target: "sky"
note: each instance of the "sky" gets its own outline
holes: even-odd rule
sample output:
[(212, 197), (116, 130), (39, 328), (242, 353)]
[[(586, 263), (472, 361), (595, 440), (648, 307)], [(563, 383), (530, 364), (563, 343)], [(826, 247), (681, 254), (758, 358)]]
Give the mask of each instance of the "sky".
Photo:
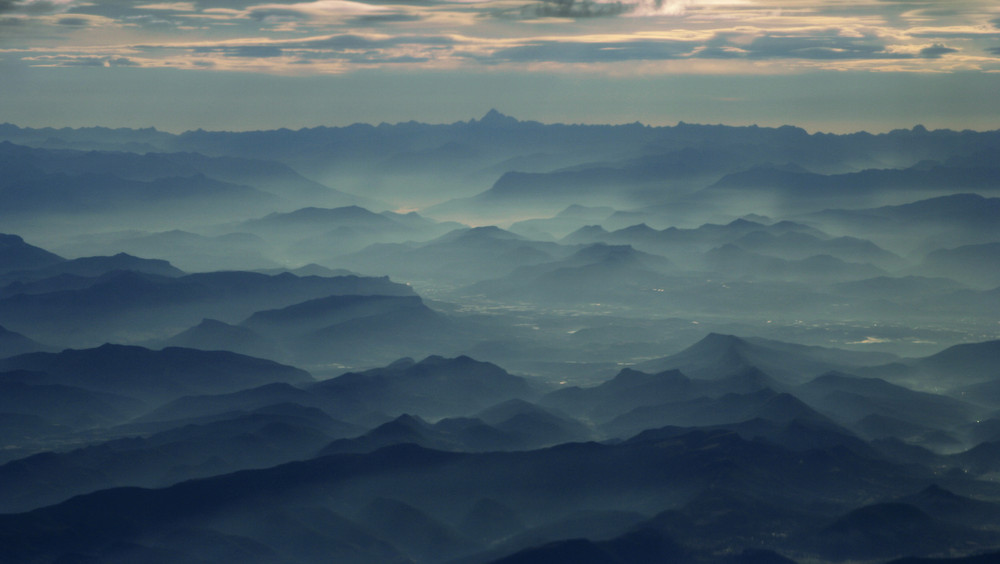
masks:
[(493, 107), (514, 117), (552, 123), (703, 123), (797, 125), (812, 131), (883, 131), (921, 124), (933, 129), (1000, 129), (1000, 3), (995, 0), (908, 1), (776, 0), (255, 0), (0, 0), (0, 121), (29, 127), (64, 126), (152, 127), (177, 132), (196, 128), (238, 130), (409, 121), (445, 123), (479, 117)]

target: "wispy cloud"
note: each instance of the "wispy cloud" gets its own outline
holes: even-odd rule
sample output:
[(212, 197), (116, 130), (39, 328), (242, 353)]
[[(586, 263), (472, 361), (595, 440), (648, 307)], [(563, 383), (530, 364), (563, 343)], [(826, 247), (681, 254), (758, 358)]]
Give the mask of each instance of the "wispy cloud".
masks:
[(250, 7), (248, 12), (251, 18), (258, 20), (276, 17), (287, 17), (325, 20), (330, 19), (341, 20), (347, 16), (367, 15), (388, 12), (387, 8), (366, 3), (347, 0), (318, 0), (311, 2), (288, 4), (267, 4)]
[(887, 50), (886, 45), (876, 37), (867, 36), (861, 37), (842, 36), (835, 29), (821, 32), (815, 32), (809, 35), (787, 34), (766, 34), (755, 37), (746, 45), (732, 44), (727, 45), (736, 54), (751, 59), (800, 59), (809, 60), (902, 58), (902, 55)]
[(76, 55), (40, 55), (28, 58), (36, 62), (41, 66), (96, 67), (122, 67), (137, 66), (138, 63), (125, 57), (94, 56)]
[(538, 41), (514, 47), (497, 50), (488, 57), (479, 58), (485, 62), (554, 62), (577, 63), (606, 63), (610, 62), (678, 59), (689, 55), (694, 46), (690, 43), (653, 41), (606, 42)]

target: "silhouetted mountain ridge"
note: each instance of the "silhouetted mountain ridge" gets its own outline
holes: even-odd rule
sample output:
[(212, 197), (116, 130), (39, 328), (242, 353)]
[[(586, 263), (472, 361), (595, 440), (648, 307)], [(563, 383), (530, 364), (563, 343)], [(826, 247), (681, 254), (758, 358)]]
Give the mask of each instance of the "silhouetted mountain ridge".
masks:
[(311, 381), (312, 377), (305, 371), (273, 362), (223, 351), (200, 351), (192, 349), (171, 348), (155, 351), (140, 347), (107, 344), (97, 348), (81, 350), (70, 349), (59, 353), (31, 353), (0, 360), (0, 370), (34, 370), (34, 375), (25, 380), (12, 375), (17, 373), (5, 372), (3, 381), (23, 381), (34, 384), (61, 384), (81, 387), (94, 391), (128, 394), (138, 398), (160, 401), (194, 393), (226, 392), (277, 381), (301, 383)]
[(3, 272), (19, 270), (29, 270), (41, 268), (57, 264), (63, 262), (65, 259), (44, 249), (28, 244), (20, 236), (11, 234), (0, 234), (0, 264)]
[(675, 368), (695, 378), (712, 379), (730, 375), (748, 367), (754, 367), (775, 378), (780, 382), (800, 383), (831, 370), (847, 370), (852, 367), (876, 365), (894, 356), (884, 353), (852, 351), (788, 343), (755, 337), (742, 338), (731, 335), (711, 333), (697, 343), (675, 355), (639, 364), (635, 368), (646, 371), (660, 371)]

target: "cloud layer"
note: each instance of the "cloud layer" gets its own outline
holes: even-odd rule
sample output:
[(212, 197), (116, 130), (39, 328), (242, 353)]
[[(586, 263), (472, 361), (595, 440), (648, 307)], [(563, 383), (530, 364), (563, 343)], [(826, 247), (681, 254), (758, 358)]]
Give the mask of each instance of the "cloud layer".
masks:
[(956, 0), (943, 7), (934, 2), (803, 0), (775, 1), (735, 0), (341, 0), (270, 1), (236, 0), (151, 1), (147, 0), (0, 0), (0, 56), (9, 63), (31, 66), (119, 66), (246, 71), (290, 75), (345, 73), (358, 69), (411, 67), (433, 69), (490, 68), (506, 67), (549, 72), (561, 68), (618, 73), (743, 73), (815, 71), (823, 69), (921, 72), (1000, 71), (1000, 9), (993, 0)]

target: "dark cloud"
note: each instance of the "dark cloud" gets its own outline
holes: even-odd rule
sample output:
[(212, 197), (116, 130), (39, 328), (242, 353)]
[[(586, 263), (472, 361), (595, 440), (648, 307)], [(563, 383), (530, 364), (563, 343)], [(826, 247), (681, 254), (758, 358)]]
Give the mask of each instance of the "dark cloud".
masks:
[(55, 13), (62, 11), (62, 7), (56, 5), (55, 3), (43, 0), (26, 4), (21, 3), (15, 0), (0, 0), (0, 14), (9, 13), (15, 13), (29, 15), (43, 15)]
[(350, 22), (356, 25), (376, 25), (388, 23), (401, 23), (419, 21), (424, 19), (420, 16), (413, 14), (395, 13), (397, 14), (388, 14), (366, 15), (353, 18)]
[(383, 40), (373, 40), (359, 35), (347, 34), (343, 34), (315, 40), (291, 43), (288, 47), (297, 48), (328, 49), (340, 50), (351, 49), (368, 49), (377, 47), (385, 41)]
[(109, 57), (105, 59), (108, 64), (107, 66), (125, 67), (132, 66), (140, 66), (137, 62), (125, 57)]
[(252, 58), (268, 58), (279, 57), (283, 55), (283, 49), (273, 46), (241, 46), (230, 50), (226, 53), (228, 56)]
[(543, 1), (523, 6), (518, 9), (496, 11), (491, 14), (495, 17), (513, 19), (570, 18), (578, 19), (616, 17), (635, 10), (635, 4), (628, 4), (621, 2), (596, 2), (592, 0), (543, 0)]
[(268, 58), (279, 57), (284, 54), (282, 49), (278, 47), (270, 45), (244, 45), (246, 46), (201, 47), (193, 49), (197, 53), (221, 53), (226, 56), (232, 57), (253, 58)]
[(989, 47), (991, 48), (986, 48), (986, 51), (994, 55), (1000, 56), (1000, 47)]
[(958, 52), (958, 50), (953, 48), (948, 47), (942, 44), (935, 44), (920, 50), (920, 56), (924, 58), (939, 58), (947, 54)]
[[(746, 59), (755, 60), (778, 59), (837, 60), (913, 59), (914, 55), (887, 51), (885, 45), (871, 38), (830, 36), (812, 37), (769, 35), (758, 37), (747, 43), (735, 43), (728, 37), (721, 34), (704, 43), (681, 41), (632, 41), (589, 43), (566, 41), (538, 41), (497, 51), (486, 57), (469, 53), (464, 56), (486, 63), (507, 62), (536, 62), (591, 63), (695, 58), (708, 59)], [(954, 51), (950, 48), (936, 45), (920, 53), (924, 57), (938, 57)]]
[(76, 17), (63, 17), (58, 19), (57, 23), (60, 25), (69, 26), (75, 26), (79, 27), (86, 26), (90, 23), (86, 18)]
[(690, 54), (696, 44), (688, 42), (645, 41), (588, 43), (545, 41), (499, 50), (482, 62), (554, 62), (571, 63), (616, 62), (634, 60), (666, 60), (683, 58)]

